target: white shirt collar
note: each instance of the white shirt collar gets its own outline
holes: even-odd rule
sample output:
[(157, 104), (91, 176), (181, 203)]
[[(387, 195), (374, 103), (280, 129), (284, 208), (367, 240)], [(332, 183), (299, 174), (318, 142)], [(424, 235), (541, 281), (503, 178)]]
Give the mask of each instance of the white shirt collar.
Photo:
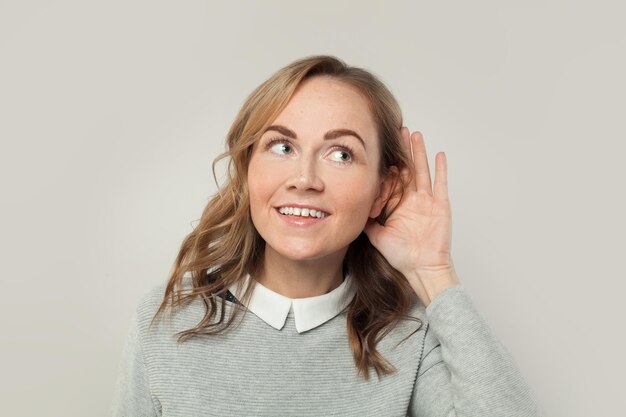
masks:
[[(268, 324), (278, 330), (282, 329), (289, 313), (293, 306), (296, 330), (301, 333), (316, 327), (335, 317), (351, 302), (356, 292), (352, 285), (352, 278), (348, 273), (341, 285), (328, 293), (318, 296), (292, 299), (271, 290), (256, 281), (250, 301), (246, 307), (256, 315)], [(247, 274), (240, 289), (237, 282), (229, 287), (230, 292), (239, 300), (249, 284), (251, 277)]]

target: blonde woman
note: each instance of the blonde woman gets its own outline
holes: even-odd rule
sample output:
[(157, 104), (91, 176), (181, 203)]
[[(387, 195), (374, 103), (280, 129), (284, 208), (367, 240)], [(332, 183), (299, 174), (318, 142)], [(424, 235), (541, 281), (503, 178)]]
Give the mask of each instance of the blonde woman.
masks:
[(228, 132), (226, 157), (229, 161), (229, 178), (207, 205), (197, 227), (185, 238), (168, 282), (147, 293), (138, 306), (124, 350), (113, 412), (114, 416), (499, 416), (530, 416), (539, 415), (530, 390), (505, 347), (490, 330), (456, 274), (451, 255), (451, 209), (448, 197), (446, 156), (438, 152), (432, 182), (423, 136), (404, 127), (399, 106), (389, 90), (373, 74), (329, 56), (314, 56), (296, 61), (278, 71), (249, 96)]

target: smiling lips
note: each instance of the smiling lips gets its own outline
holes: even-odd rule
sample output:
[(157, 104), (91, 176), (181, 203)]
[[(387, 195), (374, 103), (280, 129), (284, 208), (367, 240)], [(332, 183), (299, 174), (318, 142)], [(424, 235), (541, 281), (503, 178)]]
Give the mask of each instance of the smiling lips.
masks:
[(283, 206), (278, 208), (279, 212), (284, 215), (290, 215), (304, 217), (304, 218), (308, 217), (319, 218), (319, 219), (327, 217), (330, 214), (317, 209), (303, 207)]

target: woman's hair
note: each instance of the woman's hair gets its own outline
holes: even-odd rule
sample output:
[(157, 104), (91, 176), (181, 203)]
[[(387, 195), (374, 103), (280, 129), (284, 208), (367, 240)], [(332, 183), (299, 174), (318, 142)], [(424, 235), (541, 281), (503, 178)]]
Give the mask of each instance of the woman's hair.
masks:
[[(306, 79), (316, 76), (331, 77), (355, 88), (367, 99), (376, 123), (380, 149), (379, 173), (381, 177), (391, 175), (390, 166), (396, 166), (400, 172), (405, 168), (413, 172), (412, 164), (404, 150), (401, 137), (402, 117), (399, 105), (389, 90), (375, 75), (363, 69), (346, 65), (342, 60), (332, 56), (311, 56), (294, 62), (279, 70), (253, 91), (242, 106), (227, 135), (227, 150), (213, 161), (213, 176), (217, 161), (228, 158), (227, 179), (208, 203), (197, 226), (184, 240), (170, 274), (163, 300), (153, 319), (165, 310), (184, 305), (199, 297), (206, 307), (203, 319), (193, 328), (177, 333), (179, 343), (195, 336), (219, 334), (229, 328), (243, 308), (233, 303), (233, 314), (225, 321), (226, 292), (230, 286), (258, 270), (263, 260), (265, 242), (254, 227), (250, 212), (247, 172), (254, 144), (285, 107), (299, 85)], [(363, 231), (350, 245), (344, 260), (344, 272), (352, 276), (356, 291), (355, 297), (345, 310), (347, 317), (347, 330), (358, 375), (362, 372), (365, 380), (369, 380), (369, 365), (373, 366), (378, 375), (392, 373), (396, 370), (376, 349), (377, 343), (394, 328), (401, 319), (414, 320), (422, 324), (420, 320), (407, 314), (415, 301), (414, 292), (403, 275), (391, 266), (379, 251), (373, 247)], [(376, 221), (382, 225), (395, 206), (389, 207), (392, 199), (397, 203), (403, 196), (406, 178), (397, 174), (398, 185)], [(253, 279), (240, 300), (246, 306), (255, 284)], [(213, 320), (217, 315), (216, 295), (222, 298), (218, 321)]]

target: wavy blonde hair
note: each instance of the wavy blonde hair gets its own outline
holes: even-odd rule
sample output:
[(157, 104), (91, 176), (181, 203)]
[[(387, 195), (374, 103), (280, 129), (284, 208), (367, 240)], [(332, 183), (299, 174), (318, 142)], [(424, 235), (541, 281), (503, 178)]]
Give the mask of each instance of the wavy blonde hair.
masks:
[[(212, 171), (220, 160), (228, 158), (227, 179), (205, 208), (198, 224), (184, 240), (173, 266), (163, 299), (151, 322), (168, 308), (171, 314), (175, 308), (186, 304), (197, 298), (202, 300), (206, 309), (203, 319), (193, 328), (177, 333), (179, 342), (202, 335), (217, 335), (229, 328), (244, 308), (234, 303), (232, 315), (225, 321), (226, 292), (231, 285), (244, 279), (247, 273), (254, 274), (262, 261), (265, 243), (253, 225), (250, 214), (247, 173), (254, 143), (285, 107), (299, 85), (306, 79), (316, 76), (327, 76), (341, 81), (355, 88), (367, 98), (377, 127), (380, 150), (379, 174), (382, 178), (393, 174), (389, 167), (396, 166), (401, 172), (405, 167), (412, 173), (414, 168), (404, 149), (400, 132), (402, 117), (400, 107), (390, 91), (375, 75), (363, 69), (346, 65), (342, 60), (332, 56), (321, 55), (300, 59), (279, 70), (254, 90), (242, 106), (227, 135), (228, 150), (214, 159)], [(344, 273), (351, 273), (356, 290), (355, 297), (344, 311), (347, 315), (347, 329), (357, 373), (369, 380), (369, 367), (373, 366), (378, 376), (397, 371), (376, 349), (377, 343), (394, 328), (401, 319), (415, 320), (422, 325), (420, 320), (408, 315), (415, 295), (406, 278), (389, 264), (385, 258), (372, 245), (363, 231), (350, 245), (344, 259)], [(382, 225), (394, 209), (389, 204), (402, 198), (406, 179), (398, 175), (398, 186), (376, 220)], [(255, 282), (251, 280), (251, 284), (240, 300), (246, 306), (251, 296)], [(214, 320), (218, 314), (216, 296), (222, 297), (219, 317)]]

